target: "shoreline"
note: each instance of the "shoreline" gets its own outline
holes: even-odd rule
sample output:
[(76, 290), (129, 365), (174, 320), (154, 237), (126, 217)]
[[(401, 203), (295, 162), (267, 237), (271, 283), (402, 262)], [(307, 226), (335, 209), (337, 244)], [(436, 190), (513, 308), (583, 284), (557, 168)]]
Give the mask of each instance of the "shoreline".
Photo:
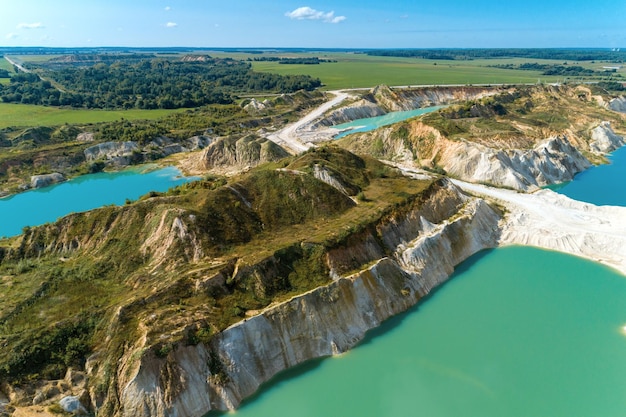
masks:
[(465, 192), (492, 200), (503, 205), (508, 210), (501, 225), (502, 231), (499, 246), (521, 245), (562, 252), (588, 259), (613, 268), (626, 276), (626, 207), (616, 206), (600, 206), (572, 199), (548, 189), (542, 189), (532, 193), (523, 193), (455, 180), (450, 180)]

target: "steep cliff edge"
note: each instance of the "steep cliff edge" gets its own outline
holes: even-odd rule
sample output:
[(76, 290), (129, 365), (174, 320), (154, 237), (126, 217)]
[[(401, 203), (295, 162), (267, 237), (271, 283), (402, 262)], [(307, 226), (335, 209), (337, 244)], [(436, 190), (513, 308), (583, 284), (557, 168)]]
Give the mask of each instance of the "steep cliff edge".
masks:
[(551, 87), (537, 86), (506, 91), (491, 97), (464, 102), (434, 113), (368, 133), (351, 135), (338, 141), (340, 145), (355, 152), (368, 154), (404, 167), (432, 170), (471, 182), (483, 182), (497, 186), (526, 190), (571, 180), (575, 174), (597, 163), (605, 162), (604, 154), (613, 151), (625, 143), (619, 132), (626, 132), (625, 116), (600, 107), (587, 93), (584, 87)]
[[(307, 359), (349, 349), (372, 326), (415, 303), (457, 263), (476, 250), (496, 244), (498, 213), (481, 201), (467, 198), (442, 178), (412, 179), (371, 158), (357, 156), (332, 145), (260, 167), (231, 179), (209, 178), (179, 187), (166, 194), (150, 194), (132, 204), (69, 215), (55, 223), (27, 229), (23, 235), (0, 242), (0, 338), (5, 349), (0, 350), (0, 389), (10, 400), (10, 407), (47, 406), (70, 396), (84, 408), (102, 416), (143, 415), (201, 415), (210, 410), (232, 408), (274, 373)], [(282, 356), (271, 343), (240, 358), (237, 354), (263, 326), (275, 329), (265, 336), (293, 344)], [(82, 379), (80, 387), (61, 382), (67, 372)], [(311, 331), (327, 338), (305, 341), (304, 335)], [(312, 317), (308, 327), (297, 327), (304, 315)], [(248, 357), (277, 358), (265, 365)], [(248, 336), (230, 350), (241, 331)], [(338, 323), (323, 323), (333, 311)], [(434, 251), (443, 251), (431, 263)], [(243, 375), (258, 372), (252, 380)]]
[(425, 107), (449, 104), (461, 101), (478, 99), (494, 95), (507, 90), (500, 88), (472, 87), (420, 87), (404, 89), (393, 89), (383, 84), (372, 89), (347, 105), (333, 109), (304, 127), (302, 132), (309, 132), (344, 123), (359, 119), (380, 116), (391, 112), (412, 110)]
[(358, 264), (367, 261), (372, 265), (352, 274), (337, 274), (331, 283), (294, 297), (230, 327), (217, 335), (209, 343), (177, 348), (162, 359), (150, 354), (144, 355), (128, 377), (120, 380), (121, 416), (198, 416), (212, 409), (233, 409), (278, 372), (311, 359), (345, 352), (363, 338), (366, 331), (377, 326), (384, 320), (407, 309), (447, 279), (456, 265), (477, 251), (497, 245), (500, 214), (482, 200), (465, 197), (447, 182), (444, 187), (432, 195), (421, 206), (388, 218), (351, 240), (349, 246), (328, 253), (327, 260), (336, 273), (351, 268), (343, 263), (347, 258), (362, 257)]

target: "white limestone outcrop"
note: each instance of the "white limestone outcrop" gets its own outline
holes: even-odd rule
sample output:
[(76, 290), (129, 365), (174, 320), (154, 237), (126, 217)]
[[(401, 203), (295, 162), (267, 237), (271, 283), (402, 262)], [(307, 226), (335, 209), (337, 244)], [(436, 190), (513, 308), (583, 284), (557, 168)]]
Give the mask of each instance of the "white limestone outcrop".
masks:
[(591, 163), (564, 137), (553, 137), (540, 142), (536, 147), (530, 150), (509, 150), (493, 149), (477, 143), (466, 141), (451, 142), (441, 149), (439, 164), (452, 176), (471, 182), (483, 182), (499, 186), (507, 187), (519, 190), (531, 190), (543, 186), (572, 180), (575, 174), (590, 167)]
[(616, 134), (615, 133), (612, 128), (610, 122), (604, 121), (597, 127), (592, 130), (592, 142), (590, 142), (590, 146), (591, 150), (600, 153), (609, 153), (619, 148), (625, 144), (624, 138)]
[(36, 189), (45, 187), (65, 181), (67, 179), (60, 173), (50, 173), (52, 174), (37, 175), (31, 176), (31, 180), (30, 187)]
[[(278, 372), (308, 360), (344, 352), (360, 341), (368, 330), (377, 326), (384, 320), (407, 309), (447, 279), (456, 265), (479, 250), (495, 246), (498, 238), (500, 214), (482, 200), (464, 197), (451, 185), (421, 207), (380, 227), (384, 232), (384, 245), (393, 245), (393, 256), (380, 258), (367, 268), (353, 275), (339, 277), (327, 285), (297, 296), (234, 325), (215, 336), (209, 345), (181, 346), (163, 359), (148, 353), (143, 356), (128, 378), (123, 378), (119, 387), (121, 408), (120, 415), (138, 417), (174, 415), (180, 417), (200, 416), (211, 410), (235, 408)], [(369, 245), (381, 245), (372, 239)]]
[(623, 113), (626, 113), (626, 98), (625, 96), (621, 96), (611, 100), (608, 105), (608, 107), (612, 110)]

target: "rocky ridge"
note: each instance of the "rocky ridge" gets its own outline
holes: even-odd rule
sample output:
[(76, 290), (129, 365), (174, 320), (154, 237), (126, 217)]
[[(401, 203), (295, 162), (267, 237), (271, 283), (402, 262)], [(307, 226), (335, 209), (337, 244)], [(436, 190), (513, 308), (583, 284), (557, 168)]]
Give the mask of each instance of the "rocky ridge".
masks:
[[(614, 128), (624, 129), (624, 119), (619, 114), (600, 109), (592, 98), (585, 102), (579, 97), (588, 90), (563, 88), (538, 88), (523, 92), (506, 92), (480, 101), (450, 108), (440, 114), (432, 114), (371, 132), (351, 135), (338, 141), (341, 145), (355, 152), (369, 154), (406, 168), (435, 170), (469, 182), (479, 182), (526, 191), (571, 180), (577, 173), (605, 160), (604, 155), (624, 145), (624, 138), (615, 132)], [(548, 114), (546, 109), (556, 102), (564, 107), (558, 111), (568, 116)], [(586, 115), (585, 111), (607, 119), (601, 122)], [(555, 120), (549, 129), (545, 120)]]
[[(311, 359), (345, 352), (363, 338), (366, 331), (377, 326), (384, 320), (410, 307), (449, 277), (456, 265), (477, 251), (497, 245), (500, 214), (482, 200), (465, 197), (449, 184), (425, 203), (421, 209), (413, 210), (378, 225), (376, 234), (366, 233), (349, 247), (328, 254), (328, 260), (336, 274), (331, 283), (270, 308), (221, 332), (207, 344), (177, 348), (165, 358), (145, 354), (129, 375), (118, 382), (121, 394), (121, 416), (198, 416), (215, 409), (223, 410), (236, 408), (243, 399), (251, 395), (277, 372)], [(350, 267), (344, 263), (351, 255), (369, 258), (373, 265), (354, 274), (344, 275)]]

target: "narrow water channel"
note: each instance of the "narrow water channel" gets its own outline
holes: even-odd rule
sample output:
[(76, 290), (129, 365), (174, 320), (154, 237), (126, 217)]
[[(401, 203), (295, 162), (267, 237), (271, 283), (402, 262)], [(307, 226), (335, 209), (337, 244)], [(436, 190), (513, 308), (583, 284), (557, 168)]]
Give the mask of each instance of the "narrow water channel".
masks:
[(380, 116), (355, 120), (350, 122), (334, 126), (332, 127), (342, 132), (335, 136), (335, 140), (352, 133), (365, 132), (396, 123), (414, 117), (433, 112), (446, 106), (433, 106), (407, 111), (393, 112)]

